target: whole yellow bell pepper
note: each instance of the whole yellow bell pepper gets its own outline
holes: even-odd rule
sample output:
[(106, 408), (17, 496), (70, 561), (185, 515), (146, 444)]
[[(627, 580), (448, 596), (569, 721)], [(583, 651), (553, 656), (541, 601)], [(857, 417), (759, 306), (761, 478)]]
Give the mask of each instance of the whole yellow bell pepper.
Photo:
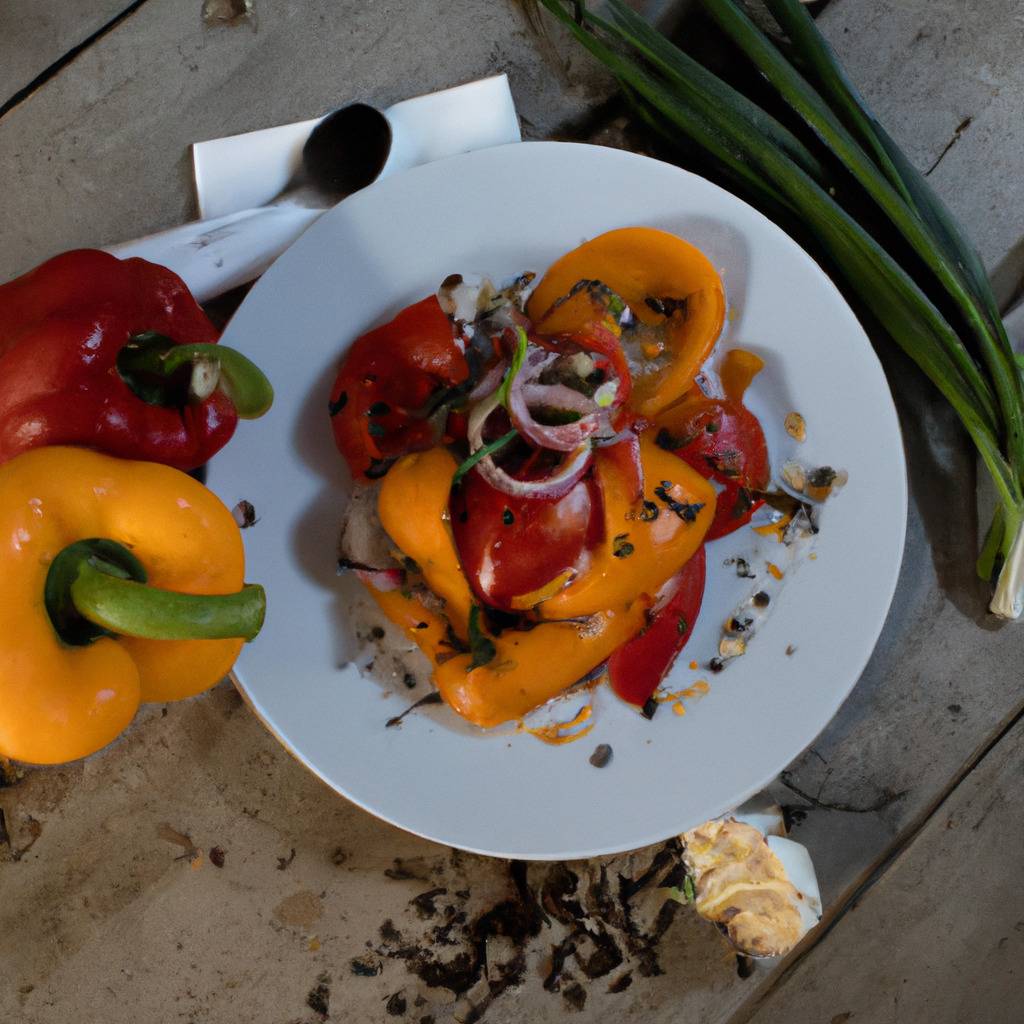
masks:
[(131, 721), (141, 701), (166, 701), (188, 697), (211, 687), (231, 669), (243, 642), (258, 634), (265, 612), (265, 594), (260, 586), (243, 585), (244, 555), (239, 530), (229, 510), (206, 488), (182, 472), (162, 465), (121, 460), (78, 448), (51, 447), (31, 450), (0, 467), (0, 614), (5, 624), (0, 643), (0, 755), (25, 762), (55, 764), (86, 756), (111, 742)]

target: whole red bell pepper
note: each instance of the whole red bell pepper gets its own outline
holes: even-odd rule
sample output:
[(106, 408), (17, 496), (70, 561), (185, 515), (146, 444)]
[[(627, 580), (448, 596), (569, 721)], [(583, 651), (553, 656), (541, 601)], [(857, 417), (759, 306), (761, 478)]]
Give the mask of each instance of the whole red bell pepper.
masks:
[(218, 333), (181, 280), (173, 271), (137, 258), (122, 260), (99, 250), (75, 250), (55, 257), (0, 288), (0, 464), (29, 448), (44, 445), (83, 445), (122, 457), (159, 462), (187, 470), (202, 465), (231, 438), (239, 417), (252, 418), (268, 410), (273, 392), (265, 376), (239, 352), (216, 345)]

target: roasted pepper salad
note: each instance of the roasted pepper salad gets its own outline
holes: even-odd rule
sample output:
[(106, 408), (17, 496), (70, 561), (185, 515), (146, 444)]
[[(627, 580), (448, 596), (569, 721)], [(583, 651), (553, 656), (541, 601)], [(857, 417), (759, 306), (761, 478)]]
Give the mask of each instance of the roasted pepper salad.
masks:
[(262, 415), (272, 403), (272, 386), (242, 354), (218, 345), (218, 333), (177, 275), (141, 259), (120, 260), (101, 251), (81, 250), (58, 256), (0, 289), (0, 606), (8, 622), (0, 646), (0, 757), (52, 765), (100, 750), (128, 726), (142, 701), (172, 701), (207, 690), (227, 674), (244, 642), (255, 637), (263, 623), (266, 601), (262, 587), (244, 584), (244, 552), (236, 519), (214, 494), (183, 471), (200, 467), (230, 439), (239, 418)]
[(640, 708), (648, 702), (692, 633), (705, 590), (705, 543), (745, 525), (765, 498), (770, 474), (762, 425), (743, 403), (745, 389), (763, 363), (742, 349), (727, 354), (719, 369), (720, 389), (702, 371), (725, 323), (726, 305), (721, 279), (705, 255), (676, 235), (638, 226), (604, 233), (558, 259), (538, 282), (526, 273), (501, 290), (488, 281), (449, 276), (439, 290), (353, 342), (340, 366), (328, 406), (335, 437), (357, 485), (341, 534), (339, 567), (357, 573), (385, 614), (429, 657), (439, 694), (459, 715), (484, 728), (519, 719), (576, 683), (606, 673), (616, 694)]

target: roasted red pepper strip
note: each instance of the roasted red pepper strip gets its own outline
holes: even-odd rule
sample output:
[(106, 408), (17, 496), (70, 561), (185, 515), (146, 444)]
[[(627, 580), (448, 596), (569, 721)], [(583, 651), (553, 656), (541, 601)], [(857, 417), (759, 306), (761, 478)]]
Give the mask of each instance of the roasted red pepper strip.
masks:
[[(230, 439), (239, 416), (233, 400), (219, 388), (201, 400), (189, 400), (190, 363), (166, 378), (151, 373), (146, 400), (136, 392), (119, 370), (119, 360), (139, 336), (147, 336), (165, 354), (180, 345), (213, 345), (219, 334), (175, 273), (140, 259), (121, 260), (98, 250), (77, 250), (57, 256), (0, 289), (0, 463), (39, 445), (84, 445), (118, 456), (157, 462), (188, 470), (203, 464)], [(265, 378), (249, 365), (267, 387)]]
[(616, 650), (607, 663), (611, 687), (618, 696), (630, 703), (641, 706), (650, 698), (689, 639), (700, 611), (705, 585), (706, 555), (703, 545), (675, 577), (677, 588), (668, 602), (657, 614), (648, 628)]
[(332, 389), (329, 408), (336, 445), (357, 479), (372, 479), (382, 476), (395, 458), (411, 452), (426, 450), (439, 441), (445, 426), (432, 415), (431, 405), (437, 403), (440, 393), (467, 380), (470, 371), (464, 355), (453, 339), (451, 325), (433, 295), (403, 310), (392, 321), (358, 338), (345, 356)]
[(749, 521), (753, 513), (764, 502), (751, 493), (767, 488), (770, 474), (766, 442), (759, 421), (741, 402), (730, 399), (713, 399), (695, 398), (670, 409), (658, 417), (658, 444), (674, 453), (707, 478), (712, 478), (724, 486), (717, 499), (715, 518), (706, 538), (712, 540), (732, 532)]
[(644, 487), (644, 479), (643, 466), (640, 454), (640, 446), (639, 437), (635, 434), (631, 434), (616, 444), (602, 449), (604, 456), (615, 464), (618, 471), (629, 483), (632, 500), (638, 501), (643, 497)]
[(525, 610), (559, 590), (570, 578), (591, 532), (600, 526), (603, 509), (597, 485), (590, 479), (581, 480), (566, 494), (556, 499), (515, 497), (496, 490), (476, 472), (470, 472), (453, 492), (451, 502), (451, 526), (463, 571), (475, 595), (487, 605), (505, 610)]

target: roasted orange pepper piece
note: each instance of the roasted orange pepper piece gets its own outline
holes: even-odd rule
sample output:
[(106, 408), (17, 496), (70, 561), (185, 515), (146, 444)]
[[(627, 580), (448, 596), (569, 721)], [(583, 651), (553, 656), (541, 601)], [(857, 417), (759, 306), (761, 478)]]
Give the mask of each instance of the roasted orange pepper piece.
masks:
[(604, 503), (605, 535), (603, 542), (589, 552), (589, 563), (572, 583), (539, 606), (538, 610), (543, 619), (566, 619), (624, 607), (633, 596), (640, 593), (653, 594), (690, 559), (703, 542), (715, 513), (715, 490), (709, 482), (680, 459), (658, 447), (649, 431), (640, 436), (640, 454), (646, 491), (644, 502), (637, 502), (630, 481), (619, 464), (599, 450), (595, 457), (595, 468)]
[(266, 602), (261, 587), (243, 587), (244, 557), (241, 536), (229, 510), (212, 493), (186, 474), (162, 465), (121, 460), (82, 449), (53, 447), (30, 450), (0, 467), (0, 535), (3, 539), (3, 572), (0, 576), (0, 614), (5, 624), (0, 646), (0, 756), (36, 763), (60, 763), (88, 755), (109, 743), (131, 722), (140, 702), (181, 699), (211, 687), (229, 671), (244, 641), (259, 631)]
[(463, 653), (436, 667), (435, 682), (445, 701), (460, 715), (477, 725), (486, 728), (519, 718), (556, 696), (598, 666), (642, 628), (650, 599), (640, 594), (625, 607), (596, 614), (583, 626), (570, 623), (544, 623), (527, 632), (508, 631), (493, 640), (496, 651), (494, 659), (486, 665), (470, 670), (471, 656)]
[(403, 629), (408, 639), (417, 644), (433, 662), (446, 650), (450, 653), (451, 648), (445, 646), (447, 634), (446, 623), (442, 617), (427, 609), (413, 596), (405, 596), (400, 590), (382, 591), (368, 585), (369, 590), (388, 619)]
[[(532, 320), (540, 322), (555, 302), (568, 294), (579, 280), (599, 280), (623, 298), (641, 323), (639, 328), (623, 333), (625, 347), (635, 342), (650, 364), (646, 370), (634, 360), (632, 408), (650, 418), (683, 396), (712, 349), (722, 329), (726, 309), (723, 283), (705, 254), (676, 235), (650, 228), (637, 227), (610, 231), (586, 242), (559, 259), (549, 268), (529, 300), (527, 311)], [(554, 321), (561, 332), (584, 329), (587, 323), (569, 324), (561, 313)], [(573, 303), (583, 317), (592, 317), (588, 302)], [(656, 343), (647, 328), (664, 327)]]
[(449, 497), (457, 462), (445, 448), (437, 447), (427, 451), (409, 454), (398, 460), (383, 479), (378, 499), (378, 515), (385, 530), (401, 551), (417, 563), (430, 589), (446, 602), (446, 614), (457, 633), (465, 638), (472, 595), (460, 564), (448, 521)]

